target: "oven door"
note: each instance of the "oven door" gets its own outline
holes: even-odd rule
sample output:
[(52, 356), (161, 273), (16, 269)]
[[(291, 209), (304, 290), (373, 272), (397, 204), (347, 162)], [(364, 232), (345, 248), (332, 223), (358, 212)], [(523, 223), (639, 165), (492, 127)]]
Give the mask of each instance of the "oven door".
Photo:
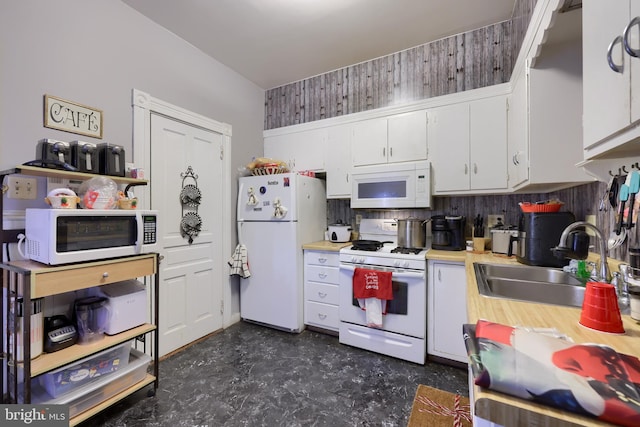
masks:
[[(426, 280), (425, 271), (409, 271), (383, 267), (363, 266), (361, 267), (379, 271), (392, 271), (393, 300), (387, 302), (387, 314), (383, 315), (382, 330), (393, 332), (418, 338), (425, 338), (426, 334)], [(353, 275), (356, 265), (340, 264), (339, 277), (339, 311), (340, 321), (366, 326), (366, 312), (359, 307), (358, 302), (353, 296)]]

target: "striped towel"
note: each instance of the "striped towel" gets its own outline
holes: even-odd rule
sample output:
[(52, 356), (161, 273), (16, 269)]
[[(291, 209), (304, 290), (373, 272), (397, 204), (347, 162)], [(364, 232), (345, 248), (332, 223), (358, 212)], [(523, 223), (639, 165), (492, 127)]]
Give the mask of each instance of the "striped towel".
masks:
[(245, 246), (241, 244), (238, 244), (228, 262), (229, 266), (231, 267), (230, 271), (230, 275), (237, 275), (243, 278), (247, 278), (251, 276), (249, 269), (248, 262), (247, 250)]

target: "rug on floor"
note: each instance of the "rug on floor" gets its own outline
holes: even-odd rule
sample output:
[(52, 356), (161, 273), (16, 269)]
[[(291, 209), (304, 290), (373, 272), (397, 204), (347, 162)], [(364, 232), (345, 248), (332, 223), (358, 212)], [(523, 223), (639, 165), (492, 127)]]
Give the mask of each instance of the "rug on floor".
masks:
[(408, 423), (408, 427), (472, 427), (472, 422), (470, 412), (470, 407), (469, 398), (419, 384), (414, 400), (410, 417)]

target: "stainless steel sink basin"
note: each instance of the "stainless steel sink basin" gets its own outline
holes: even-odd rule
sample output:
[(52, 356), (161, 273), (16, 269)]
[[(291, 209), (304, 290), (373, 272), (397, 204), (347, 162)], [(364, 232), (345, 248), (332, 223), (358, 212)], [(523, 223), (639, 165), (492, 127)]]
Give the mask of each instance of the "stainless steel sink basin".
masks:
[(539, 303), (581, 307), (584, 296), (584, 283), (569, 273), (565, 272), (560, 269), (521, 265), (509, 265), (474, 263), (477, 283), (480, 294), (485, 296)]

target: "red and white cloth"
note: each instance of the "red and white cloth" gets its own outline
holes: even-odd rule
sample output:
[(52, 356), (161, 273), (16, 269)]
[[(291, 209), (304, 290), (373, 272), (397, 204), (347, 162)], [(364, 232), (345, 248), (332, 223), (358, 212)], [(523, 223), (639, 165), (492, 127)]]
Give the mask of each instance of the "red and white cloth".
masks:
[(366, 311), (367, 326), (381, 328), (382, 326), (382, 317), (386, 312), (386, 301), (393, 299), (392, 280), (392, 273), (360, 268), (355, 268), (352, 281), (354, 298), (358, 299), (359, 306)]

